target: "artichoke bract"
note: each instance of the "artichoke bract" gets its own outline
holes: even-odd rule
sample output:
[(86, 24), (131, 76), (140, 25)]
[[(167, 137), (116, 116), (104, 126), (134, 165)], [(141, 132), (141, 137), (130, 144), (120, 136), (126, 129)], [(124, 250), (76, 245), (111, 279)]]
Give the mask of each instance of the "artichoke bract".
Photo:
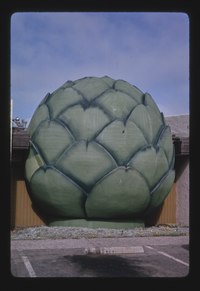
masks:
[(47, 94), (34, 113), (28, 128), (30, 136), (30, 146), (29, 153), (25, 166), (26, 179), (32, 201), (40, 213), (47, 218), (49, 225), (103, 226), (126, 225), (142, 220), (156, 209), (164, 200), (170, 191), (173, 184), (175, 175), (174, 168), (174, 148), (170, 128), (166, 125), (163, 115), (159, 110), (150, 94), (144, 93), (136, 87), (123, 80), (114, 80), (110, 77), (88, 77), (73, 81), (68, 81), (51, 94)]

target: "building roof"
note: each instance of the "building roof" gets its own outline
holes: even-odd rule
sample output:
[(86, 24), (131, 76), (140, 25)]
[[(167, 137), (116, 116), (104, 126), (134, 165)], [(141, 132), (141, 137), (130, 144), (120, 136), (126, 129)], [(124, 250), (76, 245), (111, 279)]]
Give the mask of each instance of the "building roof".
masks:
[(184, 114), (186, 115), (167, 116), (165, 118), (166, 123), (170, 126), (172, 134), (174, 134), (179, 137), (189, 137), (189, 114)]
[[(165, 119), (166, 123), (170, 126), (172, 134), (174, 134), (173, 140), (175, 145), (175, 152), (176, 154), (189, 155), (189, 115), (181, 115), (177, 116), (169, 116), (165, 117)], [(20, 130), (13, 131), (12, 146), (13, 150), (28, 150), (29, 146), (29, 135), (27, 131), (22, 128), (17, 128)], [(179, 140), (175, 138), (178, 137)], [(180, 140), (181, 144), (179, 141)], [(180, 149), (179, 147), (180, 144)]]

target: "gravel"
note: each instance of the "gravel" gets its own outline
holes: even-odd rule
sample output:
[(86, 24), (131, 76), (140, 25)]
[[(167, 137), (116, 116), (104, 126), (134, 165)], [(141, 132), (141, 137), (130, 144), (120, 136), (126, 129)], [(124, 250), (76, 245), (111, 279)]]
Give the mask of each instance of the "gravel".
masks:
[(76, 239), (83, 238), (100, 238), (137, 237), (167, 236), (189, 236), (189, 229), (187, 226), (167, 225), (160, 225), (158, 226), (149, 227), (141, 228), (143, 227), (138, 227), (131, 229), (117, 229), (95, 228), (73, 227), (51, 227), (45, 226), (24, 228), (18, 229), (11, 231), (11, 240), (28, 240), (51, 239), (63, 239), (72, 238)]

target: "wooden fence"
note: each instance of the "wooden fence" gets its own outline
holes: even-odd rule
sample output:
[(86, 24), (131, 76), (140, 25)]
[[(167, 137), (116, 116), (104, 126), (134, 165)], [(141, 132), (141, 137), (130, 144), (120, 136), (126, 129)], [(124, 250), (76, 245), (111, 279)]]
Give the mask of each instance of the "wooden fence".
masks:
[[(23, 131), (13, 133), (13, 143), (12, 166), (11, 189), (11, 228), (22, 227), (27, 227), (45, 225), (45, 223), (39, 215), (33, 210), (31, 201), (27, 191), (24, 179), (24, 163), (26, 159), (28, 152), (29, 139), (27, 133)], [(155, 212), (153, 216), (148, 219), (147, 224), (151, 225), (168, 224), (176, 224), (176, 206), (177, 202), (176, 195), (176, 183), (174, 183), (171, 191), (159, 209)], [(176, 177), (180, 175), (184, 164), (188, 161), (189, 153), (189, 138), (181, 139), (174, 139), (176, 157), (175, 161)]]
[[(15, 174), (12, 179), (11, 206), (11, 228), (19, 228), (45, 225), (45, 223), (42, 219), (34, 210), (32, 206), (31, 200), (27, 191), (25, 181), (20, 177), (16, 179)], [(176, 185), (174, 184), (173, 188), (165, 200), (162, 206), (157, 210), (153, 216), (149, 218), (148, 223), (149, 225), (170, 224), (176, 224)]]

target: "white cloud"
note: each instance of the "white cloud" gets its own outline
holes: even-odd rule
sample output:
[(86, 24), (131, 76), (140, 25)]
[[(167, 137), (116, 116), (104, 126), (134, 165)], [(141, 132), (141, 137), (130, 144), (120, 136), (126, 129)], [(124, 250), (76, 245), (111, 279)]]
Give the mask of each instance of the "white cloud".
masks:
[[(178, 112), (182, 109), (172, 104), (173, 99), (172, 94), (184, 97), (184, 108), (187, 108), (188, 96), (189, 59), (188, 54), (189, 41), (188, 36), (188, 25), (185, 14), (174, 14), (130, 13), (126, 14), (100, 13), (28, 13), (22, 13), (12, 16), (11, 53), (11, 87), (12, 97), (15, 101), (15, 109), (18, 115), (22, 116), (28, 112), (33, 112), (46, 93), (53, 91), (69, 79), (74, 80), (86, 76), (96, 76), (109, 75), (114, 78), (124, 79), (138, 87), (143, 91), (147, 91), (153, 95), (166, 112), (174, 111), (176, 107)], [(166, 94), (168, 90), (170, 97)], [(22, 106), (26, 103), (27, 107)]]

